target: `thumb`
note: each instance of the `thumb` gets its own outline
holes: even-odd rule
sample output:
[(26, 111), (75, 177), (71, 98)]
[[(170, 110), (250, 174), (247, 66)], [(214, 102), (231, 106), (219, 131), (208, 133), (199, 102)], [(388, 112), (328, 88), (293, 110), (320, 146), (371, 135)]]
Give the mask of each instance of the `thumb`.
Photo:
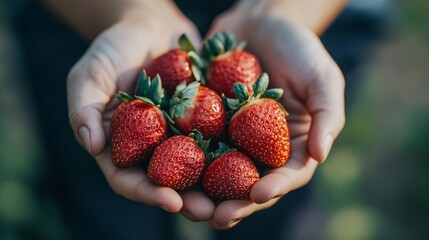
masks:
[(309, 90), (309, 99), (307, 103), (312, 117), (312, 122), (309, 135), (308, 146), (310, 155), (319, 162), (323, 162), (326, 158), (331, 148), (334, 141), (343, 128), (345, 123), (344, 98), (344, 77), (336, 64), (331, 60), (326, 62), (330, 64), (324, 69), (323, 73), (318, 76)]
[(106, 88), (109, 88), (109, 84), (106, 84), (107, 80), (107, 74), (104, 74), (102, 70), (98, 69), (92, 64), (84, 64), (81, 62), (87, 62), (84, 56), (84, 59), (77, 63), (70, 72), (67, 81), (67, 91), (69, 118), (71, 126), (77, 139), (90, 154), (97, 155), (101, 153), (104, 148), (106, 140), (106, 135), (103, 126), (103, 117), (102, 115), (111, 97)]

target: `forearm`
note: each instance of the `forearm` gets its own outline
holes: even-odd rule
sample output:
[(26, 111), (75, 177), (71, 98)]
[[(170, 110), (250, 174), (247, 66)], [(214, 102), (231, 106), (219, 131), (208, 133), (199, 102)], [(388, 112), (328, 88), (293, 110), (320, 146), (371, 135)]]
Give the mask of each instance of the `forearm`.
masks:
[(163, 12), (171, 12), (171, 14), (177, 14), (179, 11), (171, 0), (87, 0), (42, 0), (54, 12), (74, 29), (86, 38), (91, 39), (95, 38), (99, 33), (121, 19), (129, 16), (138, 15), (141, 17), (146, 17), (159, 15)]
[(297, 23), (302, 24), (314, 32), (318, 35), (322, 34), (342, 11), (348, 3), (348, 0), (267, 0), (263, 1), (257, 0), (242, 0), (234, 7), (239, 11), (248, 12), (244, 14), (252, 13), (259, 14), (265, 14), (289, 21), (297, 22)]
[(298, 21), (306, 26), (314, 32), (320, 36), (329, 26), (341, 12), (347, 4), (348, 0), (298, 0), (300, 1), (292, 0), (276, 0), (272, 7), (269, 10), (278, 15), (283, 16), (289, 19)]

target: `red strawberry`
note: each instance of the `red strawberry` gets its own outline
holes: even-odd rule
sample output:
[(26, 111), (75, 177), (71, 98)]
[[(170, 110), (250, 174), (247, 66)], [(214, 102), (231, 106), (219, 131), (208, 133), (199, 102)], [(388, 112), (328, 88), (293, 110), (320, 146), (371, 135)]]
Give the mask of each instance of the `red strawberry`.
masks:
[(237, 82), (243, 83), (247, 88), (250, 93), (252, 93), (252, 85), (262, 72), (260, 64), (257, 58), (252, 54), (236, 46), (234, 37), (227, 33), (219, 33), (214, 37), (207, 41), (204, 48), (206, 59), (208, 55), (210, 64), (209, 64), (206, 75), (206, 83), (208, 87), (220, 94), (224, 94), (228, 97), (232, 98), (236, 97), (232, 90), (233, 84)]
[(266, 91), (269, 81), (268, 76), (264, 73), (259, 78), (254, 86), (254, 93), (252, 97), (249, 97), (246, 87), (241, 84), (234, 85), (234, 93), (238, 96), (238, 100), (224, 99), (230, 108), (236, 111), (230, 120), (229, 127), (229, 135), (232, 142), (240, 149), (267, 166), (275, 168), (284, 165), (288, 159), (290, 154), (290, 142), (289, 131), (286, 119), (286, 112), (280, 104), (274, 100), (280, 98), (283, 92), (281, 89), (271, 89)]
[(179, 49), (175, 49), (171, 50), (155, 59), (154, 59), (146, 69), (149, 76), (154, 76), (157, 74), (159, 74), (163, 80), (166, 91), (170, 94), (174, 93), (174, 90), (178, 84), (180, 84), (183, 80), (189, 83), (195, 80), (191, 69), (192, 65), (188, 53)]
[(196, 56), (194, 47), (186, 35), (182, 35), (179, 40), (179, 44), (181, 49), (175, 49), (171, 50), (156, 58), (148, 65), (146, 69), (148, 76), (155, 77), (158, 73), (162, 79), (165, 90), (171, 95), (175, 92), (176, 86), (185, 81), (188, 83), (199, 79), (201, 75), (198, 68), (193, 65), (193, 60)]
[(151, 182), (157, 185), (168, 187), (177, 190), (182, 190), (190, 187), (196, 184), (200, 179), (202, 175), (205, 162), (205, 156), (203, 148), (206, 148), (207, 141), (200, 147), (197, 142), (201, 143), (201, 135), (195, 138), (199, 138), (199, 140), (194, 140), (190, 134), (190, 136), (177, 135), (169, 138), (160, 144), (156, 149), (149, 163), (148, 172), (148, 177)]
[[(157, 77), (151, 82), (144, 72), (139, 76), (139, 83), (136, 92), (140, 96), (135, 99), (131, 97), (126, 93), (120, 92), (118, 96), (123, 102), (118, 107), (113, 114), (111, 122), (111, 134), (112, 160), (115, 166), (120, 167), (130, 167), (137, 166), (148, 158), (158, 144), (162, 142), (167, 136), (167, 123), (162, 111), (158, 108), (164, 96), (159, 77)], [(146, 93), (140, 94), (143, 90), (140, 86), (145, 86), (149, 88)]]
[(259, 180), (259, 174), (254, 164), (250, 158), (243, 153), (233, 150), (234, 151), (229, 151), (221, 155), (214, 160), (206, 170), (204, 174), (202, 183), (204, 191), (212, 198), (218, 200), (243, 199), (249, 199), (251, 189), (255, 183)]
[(174, 121), (176, 126), (182, 133), (187, 135), (195, 129), (201, 132), (205, 139), (219, 140), (223, 136), (226, 124), (226, 112), (221, 97), (214, 91), (206, 87), (202, 86), (197, 82), (193, 82), (187, 86), (185, 82), (178, 86), (176, 91), (170, 102), (170, 114)]

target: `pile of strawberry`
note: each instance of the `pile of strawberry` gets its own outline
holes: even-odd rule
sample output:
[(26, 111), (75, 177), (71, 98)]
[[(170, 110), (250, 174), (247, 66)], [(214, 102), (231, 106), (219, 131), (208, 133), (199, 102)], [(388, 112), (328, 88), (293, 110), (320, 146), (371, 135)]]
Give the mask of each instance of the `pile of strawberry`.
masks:
[(153, 60), (139, 76), (136, 84), (135, 97), (120, 91), (118, 97), (122, 102), (113, 114), (111, 124), (111, 136), (112, 158), (114, 165), (121, 168), (126, 167), (144, 166), (148, 178), (152, 183), (178, 190), (201, 187), (213, 200), (244, 199), (249, 198), (251, 188), (260, 178), (259, 170), (264, 167), (275, 168), (285, 164), (290, 154), (290, 140), (286, 117), (287, 113), (277, 101), (284, 92), (280, 89), (267, 89), (269, 82), (268, 75), (262, 72), (258, 59), (252, 54), (244, 50), (244, 44), (237, 44), (234, 37), (227, 33), (219, 33), (204, 42), (201, 56), (197, 54), (193, 45), (184, 34), (179, 39), (180, 49), (171, 50)]

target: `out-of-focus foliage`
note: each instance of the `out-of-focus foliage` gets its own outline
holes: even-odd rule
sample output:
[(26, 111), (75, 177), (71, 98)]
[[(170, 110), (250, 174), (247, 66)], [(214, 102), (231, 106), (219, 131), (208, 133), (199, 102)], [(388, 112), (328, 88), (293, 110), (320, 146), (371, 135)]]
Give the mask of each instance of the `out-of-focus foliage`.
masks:
[(328, 161), (321, 169), (320, 178), (314, 181), (320, 181), (321, 186), (318, 190), (319, 195), (329, 209), (328, 225), (324, 239), (387, 239), (391, 240), (402, 239), (426, 239), (429, 234), (427, 219), (429, 215), (429, 100), (429, 70), (428, 66), (429, 58), (429, 19), (429, 2), (423, 0), (401, 1), (397, 6), (396, 27), (393, 33), (378, 47), (375, 59), (371, 60), (368, 74), (355, 102), (349, 112), (347, 126), (338, 140)]
[[(411, 0), (398, 3), (395, 27), (393, 33), (378, 46), (374, 59), (370, 60), (370, 67), (356, 98), (348, 112), (346, 127), (336, 143), (326, 163), (321, 166), (313, 180), (318, 198), (322, 203), (319, 207), (326, 209), (326, 220), (322, 239), (333, 240), (398, 239), (425, 239), (429, 234), (427, 219), (429, 215), (429, 97), (429, 26), (429, 0)], [(44, 147), (40, 142), (32, 110), (31, 99), (26, 99), (27, 90), (20, 83), (23, 77), (20, 67), (19, 50), (3, 16), (5, 11), (0, 1), (0, 239), (63, 239), (66, 231), (53, 197), (44, 185), (48, 179), (48, 167), (44, 158)], [(178, 217), (182, 235), (187, 239), (198, 239), (208, 233), (203, 224), (190, 223)]]

